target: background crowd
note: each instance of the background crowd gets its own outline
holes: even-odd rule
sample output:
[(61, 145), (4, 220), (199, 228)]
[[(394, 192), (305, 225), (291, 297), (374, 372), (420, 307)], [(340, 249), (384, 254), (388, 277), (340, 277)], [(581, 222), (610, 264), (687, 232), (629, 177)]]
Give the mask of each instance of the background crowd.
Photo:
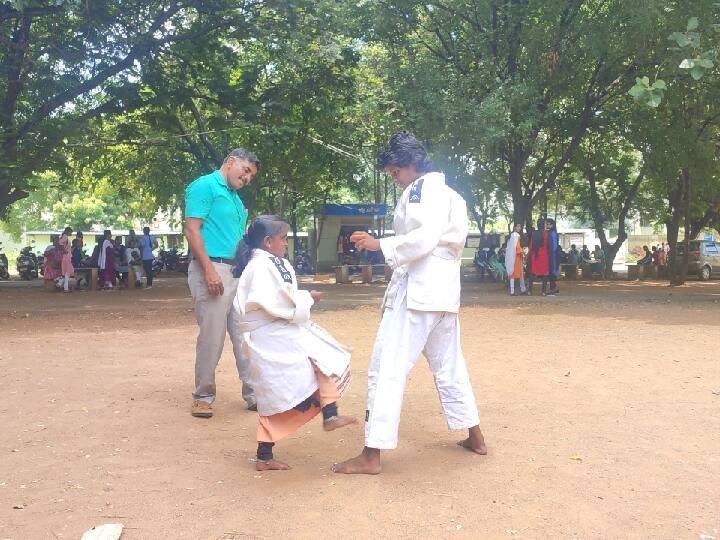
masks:
[(154, 273), (153, 264), (155, 257), (153, 252), (158, 246), (157, 240), (150, 233), (149, 227), (144, 227), (143, 234), (139, 236), (131, 229), (127, 237), (117, 236), (113, 238), (110, 230), (105, 230), (102, 235), (97, 235), (90, 255), (87, 254), (85, 236), (81, 231), (77, 231), (74, 238), (70, 240), (73, 230), (68, 226), (62, 234), (51, 237), (51, 245), (45, 250), (42, 263), (44, 280), (52, 280), (66, 292), (70, 292), (70, 278), (75, 277), (75, 289), (79, 289), (85, 281), (89, 279), (83, 270), (98, 268), (98, 286), (104, 290), (111, 290), (130, 287), (130, 276), (133, 275), (133, 285), (137, 288), (142, 287), (142, 276), (146, 277), (145, 288), (152, 289)]
[(587, 266), (592, 274), (604, 275), (605, 269), (605, 253), (598, 244), (591, 253), (586, 244), (579, 250), (574, 243), (566, 253), (560, 244), (555, 220), (549, 218), (538, 220), (537, 228), (524, 235), (522, 225), (517, 224), (511, 234), (499, 248), (479, 247), (476, 253), (474, 262), (483, 280), (487, 275), (496, 281), (505, 281), (510, 294), (515, 295), (515, 284), (519, 281), (520, 295), (532, 295), (534, 283), (539, 281), (541, 285), (541, 295), (552, 296), (559, 294), (557, 280), (560, 275), (562, 265), (576, 266), (574, 271), (583, 266)]

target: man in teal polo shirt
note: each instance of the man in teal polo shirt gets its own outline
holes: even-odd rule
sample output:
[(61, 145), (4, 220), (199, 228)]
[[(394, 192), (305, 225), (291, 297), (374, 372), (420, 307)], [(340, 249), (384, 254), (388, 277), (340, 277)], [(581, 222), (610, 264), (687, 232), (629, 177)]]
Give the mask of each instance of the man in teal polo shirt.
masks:
[(239, 315), (233, 307), (238, 280), (232, 276), (233, 262), (237, 245), (245, 232), (248, 214), (237, 191), (252, 180), (260, 167), (260, 162), (252, 152), (240, 148), (234, 150), (227, 156), (220, 169), (196, 179), (186, 189), (185, 225), (184, 230), (193, 258), (189, 266), (188, 281), (195, 306), (195, 312), (199, 328), (196, 347), (195, 386), (191, 411), (192, 416), (208, 418), (213, 415), (212, 406), (216, 394), (215, 371), (223, 349), (226, 332), (230, 335), (239, 376), (243, 381), (242, 394), (250, 410), (255, 410), (256, 405), (253, 390), (247, 383), (248, 361), (241, 354), (242, 337), (237, 328), (236, 319)]

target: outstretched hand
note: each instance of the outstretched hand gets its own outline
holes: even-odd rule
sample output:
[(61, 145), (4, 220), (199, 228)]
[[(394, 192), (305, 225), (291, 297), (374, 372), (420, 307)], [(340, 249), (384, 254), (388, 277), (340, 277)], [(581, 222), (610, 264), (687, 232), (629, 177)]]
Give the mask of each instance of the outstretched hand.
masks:
[(354, 243), (357, 249), (359, 250), (376, 251), (380, 250), (380, 241), (372, 236), (366, 232), (360, 231), (355, 231), (350, 237), (350, 242)]
[(314, 302), (316, 303), (320, 301), (323, 295), (323, 293), (319, 291), (315, 290), (310, 290), (310, 294)]

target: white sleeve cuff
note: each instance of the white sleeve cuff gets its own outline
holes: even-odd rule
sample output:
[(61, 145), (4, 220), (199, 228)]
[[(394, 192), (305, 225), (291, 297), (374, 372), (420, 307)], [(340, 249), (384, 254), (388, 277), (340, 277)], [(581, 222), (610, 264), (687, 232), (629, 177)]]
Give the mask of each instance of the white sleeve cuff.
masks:
[(310, 309), (315, 302), (308, 291), (298, 290), (295, 294), (295, 301), (296, 307), (291, 320), (292, 323), (301, 324), (307, 322), (310, 318)]
[(397, 260), (395, 254), (394, 246), (392, 244), (392, 237), (388, 238), (383, 238), (379, 240), (381, 250), (385, 259), (386, 264), (394, 270), (397, 266)]

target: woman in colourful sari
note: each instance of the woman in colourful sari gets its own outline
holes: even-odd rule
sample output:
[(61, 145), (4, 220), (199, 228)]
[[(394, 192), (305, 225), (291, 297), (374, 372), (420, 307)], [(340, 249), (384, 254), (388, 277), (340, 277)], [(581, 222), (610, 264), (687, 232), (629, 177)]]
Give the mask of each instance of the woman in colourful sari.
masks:
[(105, 230), (98, 261), (100, 270), (100, 283), (101, 287), (111, 290), (114, 288), (116, 282), (115, 271), (115, 246), (111, 238), (111, 230)]
[(62, 275), (61, 270), (61, 261), (62, 255), (58, 243), (58, 237), (52, 234), (51, 239), (52, 245), (47, 247), (43, 255), (44, 259), (43, 264), (44, 268), (43, 275), (44, 280), (53, 281)]

